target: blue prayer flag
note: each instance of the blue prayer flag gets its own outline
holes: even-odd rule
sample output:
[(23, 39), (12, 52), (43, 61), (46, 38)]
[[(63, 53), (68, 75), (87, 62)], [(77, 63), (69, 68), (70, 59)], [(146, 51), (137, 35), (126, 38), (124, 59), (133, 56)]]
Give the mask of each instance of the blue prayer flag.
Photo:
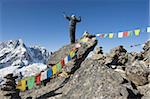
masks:
[(72, 60), (71, 59), (70, 55), (68, 55), (68, 61)]
[(50, 78), (52, 75), (52, 69), (50, 67), (47, 72), (47, 78)]

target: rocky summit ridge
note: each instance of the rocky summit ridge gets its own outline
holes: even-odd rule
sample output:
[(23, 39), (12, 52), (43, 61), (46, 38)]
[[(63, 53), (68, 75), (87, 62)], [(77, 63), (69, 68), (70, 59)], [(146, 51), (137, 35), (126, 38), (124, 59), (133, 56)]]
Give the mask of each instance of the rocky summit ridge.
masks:
[[(97, 43), (96, 37), (87, 33), (73, 44), (65, 45), (57, 51), (55, 52), (51, 55), (47, 64), (48, 65), (56, 64), (58, 62), (67, 55), (69, 54), (69, 52), (73, 47), (78, 46), (78, 50), (76, 54), (76, 58), (72, 60), (67, 64), (63, 70), (65, 72), (69, 75), (63, 77), (60, 73), (60, 76), (55, 77), (49, 81), (46, 85), (47, 86), (42, 86), (38, 88), (33, 88), (35, 89), (24, 91), (26, 92), (21, 92), (20, 95), (22, 99), (55, 99), (149, 99), (150, 97), (150, 45), (150, 41), (148, 41), (144, 44), (143, 49), (140, 53), (135, 52), (131, 52), (129, 53), (123, 46), (119, 46), (114, 48), (108, 53), (107, 54), (103, 53), (103, 51), (102, 47), (96, 47)], [(90, 52), (94, 53), (90, 56), (92, 57), (87, 57)], [(3, 97), (1, 94), (0, 95)]]

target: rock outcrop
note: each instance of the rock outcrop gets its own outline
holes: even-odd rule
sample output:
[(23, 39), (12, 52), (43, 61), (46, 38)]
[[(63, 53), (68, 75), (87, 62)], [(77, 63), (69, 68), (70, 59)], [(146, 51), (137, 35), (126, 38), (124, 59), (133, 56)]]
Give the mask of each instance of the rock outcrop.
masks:
[(82, 63), (80, 68), (77, 70), (73, 76), (71, 76), (70, 81), (62, 88), (63, 94), (61, 98), (60, 99), (99, 99), (119, 99), (136, 98), (141, 97), (138, 91), (133, 88), (129, 81), (125, 80), (119, 73), (114, 71), (113, 69), (109, 68), (105, 65), (99, 63), (98, 60), (90, 59), (91, 58), (87, 59)]
[(79, 68), (81, 63), (85, 60), (89, 53), (94, 50), (95, 46), (97, 45), (97, 41), (95, 36), (88, 34), (84, 35), (82, 35), (84, 36), (80, 39), (74, 44), (67, 45), (63, 47), (57, 51), (53, 53), (50, 57), (49, 62), (48, 60), (48, 65), (56, 64), (57, 63), (67, 56), (72, 49), (72, 48), (76, 48), (77, 44), (78, 45), (81, 47), (77, 48), (77, 51), (75, 60), (73, 60), (68, 64), (66, 65), (64, 69), (66, 72), (73, 73)]
[(106, 60), (105, 64), (109, 66), (113, 65), (117, 65), (115, 66), (120, 65), (125, 65), (125, 63), (126, 63), (128, 59), (127, 58), (127, 50), (122, 47), (124, 46), (120, 46), (116, 47), (109, 52), (111, 53), (106, 55)]
[(19, 97), (19, 92), (21, 92), (17, 89), (16, 88), (16, 83), (15, 79), (17, 79), (17, 76), (14, 77), (13, 74), (9, 74), (5, 77), (6, 79), (6, 84), (5, 82), (4, 86), (2, 86), (1, 90), (2, 90), (5, 97), (5, 98), (16, 99), (21, 99), (20, 95)]

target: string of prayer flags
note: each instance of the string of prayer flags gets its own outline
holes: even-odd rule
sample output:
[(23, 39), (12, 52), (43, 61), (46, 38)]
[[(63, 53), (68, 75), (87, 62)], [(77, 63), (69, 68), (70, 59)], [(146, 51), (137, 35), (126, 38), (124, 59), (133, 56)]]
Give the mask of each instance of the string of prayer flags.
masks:
[(140, 44), (129, 45), (131, 46), (129, 47), (135, 47), (143, 45), (144, 43)]
[(139, 29), (135, 29), (137, 30), (134, 30), (136, 36), (139, 36), (140, 35), (140, 31), (142, 30)]
[(147, 32), (150, 33), (150, 27), (147, 27)]
[(29, 90), (33, 88), (35, 83), (35, 77), (33, 76), (29, 77), (28, 77), (27, 81), (27, 85)]
[(114, 38), (121, 38), (126, 37), (133, 36), (134, 33), (134, 36), (139, 36), (141, 32), (145, 32), (150, 33), (150, 27), (148, 27), (146, 28), (142, 29), (144, 28), (140, 29), (138, 29), (127, 31), (120, 32), (116, 33), (112, 32), (114, 33), (109, 33), (105, 34), (105, 33), (100, 34), (96, 34), (97, 37), (102, 38), (106, 38), (107, 37), (111, 39)]
[(52, 74), (52, 68), (49, 68), (47, 71), (47, 79), (48, 79), (52, 76), (53, 72)]
[(41, 81), (45, 80), (46, 78), (47, 80), (47, 70), (46, 70), (42, 72), (41, 73)]
[(35, 79), (36, 85), (42, 84), (41, 83), (41, 73), (37, 75), (36, 75)]
[(58, 73), (62, 72), (62, 69), (65, 65), (66, 64), (72, 59), (74, 59), (72, 58), (76, 55), (77, 49), (78, 48), (73, 48), (70, 52), (68, 56), (67, 56), (63, 59), (61, 59), (61, 61), (53, 66), (50, 67), (45, 70), (40, 72), (40, 73), (35, 76), (32, 76), (24, 79), (18, 80), (17, 89), (22, 90), (20, 91), (25, 91), (27, 86), (28, 89), (31, 89), (35, 86), (33, 85), (38, 85), (42, 84), (43, 81), (52, 77), (52, 76), (57, 74)]
[(20, 91), (25, 91), (26, 89), (26, 80), (24, 79), (18, 81), (17, 89), (22, 90)]
[(52, 68), (52, 72), (54, 76), (57, 72), (57, 66), (55, 64)]

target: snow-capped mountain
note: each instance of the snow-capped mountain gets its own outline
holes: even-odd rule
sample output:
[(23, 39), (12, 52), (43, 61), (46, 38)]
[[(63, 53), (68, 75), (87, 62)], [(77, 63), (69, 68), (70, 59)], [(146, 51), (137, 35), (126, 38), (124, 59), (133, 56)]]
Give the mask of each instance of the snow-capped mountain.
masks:
[(20, 38), (19, 40), (11, 40), (4, 42), (0, 42), (0, 69), (5, 67), (12, 66), (26, 66), (33, 63), (41, 63), (46, 64), (49, 58), (50, 54), (45, 48), (39, 46), (27, 47)]

